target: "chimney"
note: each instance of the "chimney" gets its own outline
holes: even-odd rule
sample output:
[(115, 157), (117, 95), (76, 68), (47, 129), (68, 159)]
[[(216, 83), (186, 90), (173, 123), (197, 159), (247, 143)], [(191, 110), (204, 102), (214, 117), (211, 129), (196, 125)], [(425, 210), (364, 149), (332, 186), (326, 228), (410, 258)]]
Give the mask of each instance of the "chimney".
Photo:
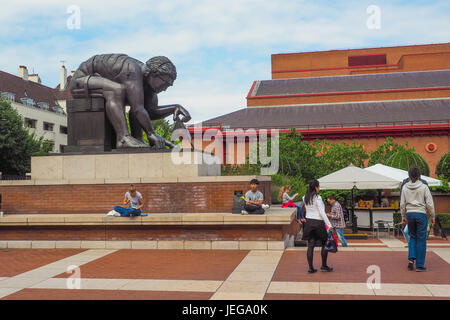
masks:
[(26, 66), (19, 66), (18, 72), (18, 76), (23, 79), (23, 80), (28, 81), (28, 71)]
[(65, 90), (66, 85), (67, 81), (67, 71), (65, 66), (63, 65), (62, 65), (60, 73), (60, 90)]
[(28, 76), (29, 81), (30, 81), (41, 84), (41, 80), (38, 74), (32, 74)]

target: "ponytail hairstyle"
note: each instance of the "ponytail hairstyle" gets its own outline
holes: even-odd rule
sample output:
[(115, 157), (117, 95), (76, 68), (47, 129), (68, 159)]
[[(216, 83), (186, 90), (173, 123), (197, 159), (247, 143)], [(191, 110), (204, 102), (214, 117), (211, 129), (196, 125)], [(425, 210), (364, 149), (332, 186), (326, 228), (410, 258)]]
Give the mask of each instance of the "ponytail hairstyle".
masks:
[(307, 205), (311, 205), (313, 202), (314, 197), (318, 196), (317, 195), (316, 187), (319, 187), (319, 181), (315, 179), (311, 179), (313, 180), (308, 181), (308, 186), (307, 191), (305, 197), (305, 204)]
[(291, 186), (287, 185), (286, 186), (282, 186), (280, 189), (278, 196), (278, 201), (282, 201), (282, 197), (285, 192), (287, 192), (287, 190), (291, 189)]

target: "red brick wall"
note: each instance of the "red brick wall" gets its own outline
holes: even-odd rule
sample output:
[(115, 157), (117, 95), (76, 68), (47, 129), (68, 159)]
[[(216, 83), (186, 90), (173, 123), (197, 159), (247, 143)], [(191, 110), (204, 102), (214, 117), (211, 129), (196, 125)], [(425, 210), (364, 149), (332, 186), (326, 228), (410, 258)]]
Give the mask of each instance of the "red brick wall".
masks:
[[(24, 214), (37, 213), (41, 214), (76, 213), (107, 213), (116, 205), (121, 205), (129, 184), (112, 184), (100, 185), (62, 185), (40, 186), (0, 186), (0, 193), (3, 199), (2, 208), (6, 214)], [(144, 212), (157, 213), (196, 213), (219, 212), (232, 212), (234, 190), (240, 190), (245, 193), (249, 188), (249, 182), (196, 182), (194, 183), (174, 183), (136, 184), (137, 190), (143, 195), (145, 203)], [(266, 200), (270, 203), (270, 182), (260, 182), (260, 189), (264, 194)]]

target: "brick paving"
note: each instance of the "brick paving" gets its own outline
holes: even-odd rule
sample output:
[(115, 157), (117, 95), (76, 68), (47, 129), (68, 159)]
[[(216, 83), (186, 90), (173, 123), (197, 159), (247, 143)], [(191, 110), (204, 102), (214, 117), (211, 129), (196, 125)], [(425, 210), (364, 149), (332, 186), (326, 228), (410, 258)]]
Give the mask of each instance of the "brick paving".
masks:
[[(285, 251), (276, 270), (272, 281), (294, 281), (317, 282), (365, 282), (369, 275), (367, 272), (367, 267), (373, 265), (379, 266), (381, 271), (381, 281), (387, 283), (418, 283), (441, 284), (450, 284), (450, 265), (433, 252), (427, 252), (426, 266), (430, 271), (423, 273), (413, 272), (407, 271), (407, 252), (383, 251), (373, 251), (339, 252), (335, 254), (329, 254), (328, 265), (334, 268), (335, 272), (327, 273), (318, 272), (314, 274), (307, 274), (308, 266), (306, 256), (306, 251)], [(320, 252), (316, 251), (314, 257), (314, 265), (317, 270), (321, 265), (321, 259)]]
[(79, 253), (85, 251), (78, 249), (0, 249), (0, 277), (11, 277), (19, 274), (39, 267), (62, 259)]
[(107, 290), (87, 290), (43, 289), (33, 289), (27, 288), (12, 294), (4, 298), (3, 300), (208, 300), (212, 295), (212, 293), (196, 292), (178, 292), (156, 291)]
[[(82, 278), (150, 279), (168, 279), (191, 280), (225, 280), (248, 253), (248, 251), (242, 250), (121, 250), (86, 264), (81, 267)], [(68, 277), (68, 273), (63, 273), (57, 277)]]
[[(150, 300), (262, 299), (275, 300), (367, 300), (390, 299), (436, 300), (450, 299), (450, 248), (427, 252), (427, 266), (430, 271), (423, 273), (411, 272), (406, 269), (407, 249), (375, 248), (354, 248), (349, 251), (342, 250), (329, 256), (329, 265), (335, 267), (335, 272), (307, 274), (306, 250), (262, 251), (214, 250), (97, 250), (35, 249), (0, 249), (0, 299), (10, 300)], [(71, 263), (81, 262), (81, 289), (73, 290), (67, 289), (68, 273), (63, 273), (66, 263)], [(367, 290), (366, 282), (370, 274), (366, 272), (369, 265), (378, 265), (381, 271), (381, 289)], [(320, 268), (320, 251), (314, 253), (316, 266)], [(20, 281), (13, 291), (10, 286), (12, 282)]]

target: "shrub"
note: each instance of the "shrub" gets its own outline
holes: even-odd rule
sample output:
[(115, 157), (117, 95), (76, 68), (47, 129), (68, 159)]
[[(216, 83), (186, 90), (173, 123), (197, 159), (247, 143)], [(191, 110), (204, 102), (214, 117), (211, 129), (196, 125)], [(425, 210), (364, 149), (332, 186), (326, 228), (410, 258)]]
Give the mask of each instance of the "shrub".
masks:
[(437, 165), (436, 170), (435, 172), (437, 176), (443, 175), (446, 178), (444, 179), (450, 180), (450, 151), (448, 152), (442, 156)]
[(414, 149), (400, 149), (400, 150), (391, 155), (385, 164), (388, 166), (408, 171), (410, 167), (415, 166), (419, 167), (423, 175), (429, 176), (430, 172), (429, 167), (427, 163), (422, 156), (415, 152)]

